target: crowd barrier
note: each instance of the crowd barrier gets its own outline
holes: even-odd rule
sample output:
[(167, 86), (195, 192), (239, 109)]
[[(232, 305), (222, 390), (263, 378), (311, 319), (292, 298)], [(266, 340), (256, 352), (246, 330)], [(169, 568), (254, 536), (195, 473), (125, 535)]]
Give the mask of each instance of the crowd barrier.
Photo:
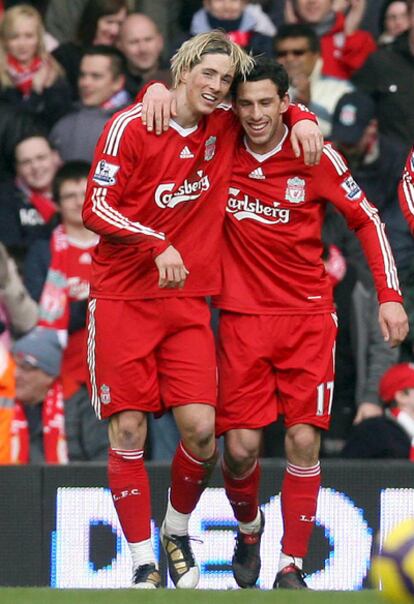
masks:
[[(100, 464), (73, 464), (66, 466), (0, 467), (0, 586), (50, 586), (58, 588), (107, 588), (128, 587), (131, 579), (131, 564), (128, 548), (120, 529), (107, 486), (105, 466)], [(305, 567), (308, 585), (313, 589), (356, 590), (366, 587), (372, 549), (396, 523), (409, 516), (414, 517), (414, 464), (402, 461), (379, 460), (367, 462), (328, 460), (322, 463), (323, 475), (316, 519), (316, 525)], [(205, 492), (191, 519), (190, 531), (198, 540), (193, 542), (193, 548), (201, 569), (200, 587), (207, 589), (231, 589), (236, 587), (231, 572), (235, 525), (231, 510), (224, 493), (220, 472), (216, 469), (210, 486)], [(283, 460), (263, 461), (260, 499), (266, 522), (262, 546), (262, 569), (258, 587), (265, 589), (271, 588), (275, 576), (282, 529), (280, 509), (280, 490), (284, 467)], [(166, 575), (164, 558), (159, 541), (159, 532), (165, 509), (169, 479), (169, 465), (148, 463), (152, 492), (152, 536), (155, 552), (159, 557), (165, 585), (169, 585)]]

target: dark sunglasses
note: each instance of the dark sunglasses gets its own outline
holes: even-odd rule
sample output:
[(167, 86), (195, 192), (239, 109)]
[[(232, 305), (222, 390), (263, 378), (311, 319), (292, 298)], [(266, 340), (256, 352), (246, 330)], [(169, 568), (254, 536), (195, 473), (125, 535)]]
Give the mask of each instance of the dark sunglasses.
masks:
[(290, 50), (286, 50), (276, 51), (276, 56), (279, 57), (285, 57), (289, 55), (292, 55), (297, 57), (302, 56), (306, 53), (309, 52), (309, 49), (292, 49)]

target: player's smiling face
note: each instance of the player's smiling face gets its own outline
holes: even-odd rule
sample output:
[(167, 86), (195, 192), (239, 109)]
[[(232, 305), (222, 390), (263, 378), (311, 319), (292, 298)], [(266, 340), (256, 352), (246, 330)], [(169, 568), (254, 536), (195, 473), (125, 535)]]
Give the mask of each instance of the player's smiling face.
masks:
[(190, 71), (183, 73), (182, 82), (186, 88), (186, 95), (188, 103), (194, 113), (199, 115), (210, 114), (225, 98), (228, 95), (234, 75), (234, 71), (229, 55), (216, 53), (204, 55), (200, 63), (195, 66)]
[(252, 82), (244, 82), (238, 85), (236, 99), (236, 111), (246, 135), (249, 146), (253, 151), (262, 154), (266, 153), (274, 148), (278, 143), (284, 131), (282, 121), (282, 115), (288, 107), (289, 103), (289, 98), (287, 94), (281, 99), (278, 94), (277, 86), (269, 79)]

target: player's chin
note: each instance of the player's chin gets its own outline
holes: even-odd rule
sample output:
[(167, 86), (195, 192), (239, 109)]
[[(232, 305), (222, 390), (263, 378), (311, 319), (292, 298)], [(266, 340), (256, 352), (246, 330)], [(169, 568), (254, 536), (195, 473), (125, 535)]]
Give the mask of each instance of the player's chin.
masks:
[(221, 98), (217, 98), (213, 101), (209, 101), (202, 98), (201, 99), (199, 103), (199, 109), (200, 113), (204, 115), (208, 115), (212, 113), (223, 101), (224, 100), (220, 97)]

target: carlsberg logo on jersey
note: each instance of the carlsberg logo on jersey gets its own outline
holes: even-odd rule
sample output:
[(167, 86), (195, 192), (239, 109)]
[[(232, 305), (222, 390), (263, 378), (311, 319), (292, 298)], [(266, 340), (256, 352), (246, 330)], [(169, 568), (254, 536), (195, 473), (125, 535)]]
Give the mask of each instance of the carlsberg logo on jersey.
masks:
[(173, 208), (180, 203), (193, 201), (199, 198), (203, 192), (208, 190), (210, 187), (210, 182), (207, 175), (204, 174), (202, 170), (197, 171), (198, 178), (200, 179), (192, 181), (186, 179), (182, 185), (173, 193), (172, 192), (176, 186), (176, 183), (165, 183), (158, 186), (155, 192), (155, 201), (158, 206), (162, 208)]
[(279, 202), (273, 202), (273, 207), (262, 203), (259, 199), (252, 199), (245, 193), (240, 199), (238, 196), (241, 190), (234, 188), (230, 188), (226, 211), (233, 214), (235, 219), (239, 221), (249, 219), (257, 221), (266, 224), (288, 223), (290, 218), (290, 209), (278, 208)]

